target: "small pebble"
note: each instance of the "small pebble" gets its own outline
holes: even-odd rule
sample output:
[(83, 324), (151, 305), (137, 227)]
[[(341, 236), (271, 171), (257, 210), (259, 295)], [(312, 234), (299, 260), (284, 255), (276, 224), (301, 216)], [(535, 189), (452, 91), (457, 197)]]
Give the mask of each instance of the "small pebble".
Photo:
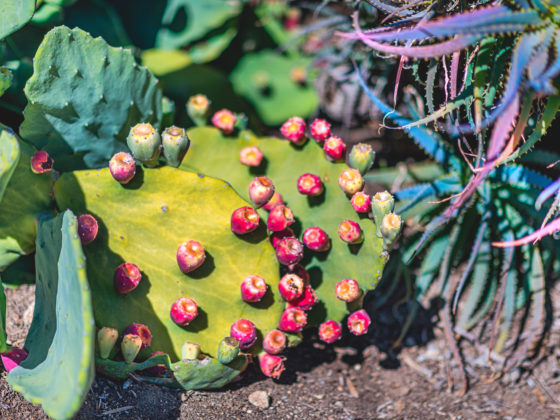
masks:
[(259, 408), (263, 409), (267, 409), (270, 405), (270, 399), (268, 393), (265, 391), (255, 391), (249, 395), (248, 399), (251, 404)]

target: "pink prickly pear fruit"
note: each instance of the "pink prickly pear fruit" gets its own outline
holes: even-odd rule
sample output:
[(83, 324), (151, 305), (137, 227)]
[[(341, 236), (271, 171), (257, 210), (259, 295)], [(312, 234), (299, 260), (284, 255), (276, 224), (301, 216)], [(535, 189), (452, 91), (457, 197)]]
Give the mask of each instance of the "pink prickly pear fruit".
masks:
[(269, 231), (277, 232), (284, 230), (293, 224), (295, 220), (292, 210), (286, 205), (281, 204), (274, 207), (270, 212), (267, 221), (267, 227)]
[(325, 231), (318, 227), (310, 227), (304, 231), (302, 239), (305, 245), (310, 249), (314, 251), (321, 252), (327, 251), (330, 247), (330, 239)]
[(357, 192), (352, 196), (351, 200), (351, 204), (354, 210), (358, 213), (368, 213), (371, 207), (371, 201), (370, 196), (362, 192)]
[(244, 350), (249, 348), (254, 345), (257, 339), (257, 333), (255, 325), (251, 321), (242, 318), (234, 322), (231, 327), (230, 332), (230, 336), (236, 339), (239, 343), (240, 349)]
[(301, 296), (290, 302), (289, 301), (290, 306), (294, 306), (305, 311), (310, 310), (318, 301), (317, 297), (314, 290), (308, 285), (306, 285), (303, 292)]
[(338, 181), (339, 185), (344, 192), (348, 195), (353, 195), (357, 192), (362, 190), (364, 185), (364, 181), (362, 176), (358, 170), (350, 168), (343, 171), (340, 175)]
[(289, 272), (298, 276), (302, 279), (305, 285), (309, 284), (310, 280), (310, 276), (308, 272), (303, 265), (299, 264), (294, 264), (289, 268)]
[(344, 220), (344, 221), (340, 223), (338, 230), (339, 237), (345, 242), (352, 244), (357, 244), (363, 242), (363, 234), (359, 224), (353, 221), (348, 220)]
[(287, 138), (291, 142), (297, 145), (302, 145), (306, 140), (305, 136), (306, 124), (302, 118), (298, 117), (293, 117), (284, 122), (280, 129), (283, 136)]
[(299, 276), (293, 273), (286, 273), (280, 280), (278, 286), (280, 294), (283, 299), (288, 302), (292, 301), (302, 296), (305, 288), (305, 283), (303, 279)]
[(265, 294), (267, 290), (267, 285), (264, 279), (257, 275), (250, 275), (245, 278), (241, 284), (241, 296), (243, 301), (248, 302), (259, 302)]
[(182, 272), (186, 274), (196, 269), (201, 266), (204, 262), (206, 257), (205, 249), (201, 243), (195, 240), (189, 240), (179, 245), (176, 256), (179, 267)]
[(234, 130), (235, 125), (236, 121), (236, 116), (230, 111), (226, 109), (222, 109), (214, 114), (212, 118), (212, 124), (217, 128), (223, 133), (227, 135), (231, 134)]
[(337, 322), (332, 320), (328, 320), (319, 326), (319, 338), (323, 341), (330, 344), (340, 339), (342, 332), (342, 328), (341, 324)]
[(14, 347), (12, 347), (10, 351), (1, 354), (0, 357), (6, 371), (9, 372), (13, 369), (17, 367), (27, 358), (28, 354), (26, 350)]
[(276, 379), (280, 377), (285, 368), (284, 364), (284, 360), (281, 356), (273, 355), (263, 352), (258, 356), (259, 360), (259, 363), (262, 373), (267, 376)]
[(297, 185), (298, 191), (302, 194), (312, 196), (318, 196), (322, 194), (324, 190), (324, 186), (319, 176), (309, 173), (305, 173), (298, 178)]
[(251, 167), (258, 167), (262, 163), (263, 155), (262, 151), (258, 147), (254, 146), (244, 147), (240, 152), (240, 162), (245, 165)]
[(181, 326), (186, 326), (190, 324), (198, 315), (198, 307), (196, 303), (193, 299), (186, 297), (181, 297), (174, 302), (171, 307), (170, 314), (172, 321)]
[(335, 136), (331, 136), (326, 139), (323, 147), (326, 156), (328, 160), (336, 162), (343, 161), (345, 157), (346, 151), (346, 145), (340, 137)]
[(106, 359), (108, 358), (116, 343), (119, 335), (117, 329), (108, 327), (104, 327), (99, 330), (97, 335), (97, 339), (99, 354), (102, 359)]
[(209, 110), (210, 106), (210, 101), (206, 96), (201, 94), (197, 94), (192, 96), (189, 98), (186, 106), (187, 112), (189, 116), (197, 126), (201, 126), (205, 125)]
[(133, 157), (131, 154), (124, 152), (119, 152), (112, 156), (109, 162), (109, 170), (111, 174), (115, 180), (122, 184), (126, 184), (132, 180), (135, 175), (136, 169), (136, 165)]
[[(165, 375), (168, 371), (168, 368), (163, 364), (158, 364), (154, 366), (145, 370), (146, 373), (152, 376), (161, 377)], [(152, 353), (149, 357), (150, 358), (161, 355), (167, 354), (161, 351), (157, 351)]]
[(311, 123), (310, 128), (311, 134), (317, 143), (323, 144), (321, 143), (331, 136), (331, 125), (326, 120), (322, 119), (316, 119)]
[(289, 238), (284, 238), (279, 241), (276, 247), (276, 255), (278, 260), (281, 264), (290, 266), (290, 265), (298, 263), (302, 259), (303, 255), (303, 245), (300, 241), (295, 238), (287, 237)]
[(279, 324), (279, 329), (285, 332), (296, 333), (300, 332), (304, 327), (307, 323), (307, 315), (302, 309), (294, 307), (290, 307), (285, 310), (282, 314)]
[(270, 179), (266, 177), (262, 176), (260, 177), (255, 177), (250, 184), (249, 189), (249, 195), (250, 199), (257, 208), (259, 208), (266, 204), (272, 197), (274, 193), (275, 189), (274, 185)]
[(142, 277), (141, 273), (137, 265), (132, 263), (125, 262), (117, 267), (114, 274), (114, 287), (118, 294), (125, 294), (130, 292), (135, 289), (138, 285)]
[(232, 214), (230, 223), (232, 232), (236, 234), (241, 235), (249, 233), (257, 229), (259, 224), (260, 218), (258, 214), (252, 207), (248, 206), (244, 206), (235, 210)]
[(338, 282), (335, 287), (335, 293), (337, 298), (348, 303), (356, 301), (358, 299), (362, 296), (362, 291), (357, 281), (353, 279), (345, 279)]
[(128, 363), (132, 363), (140, 351), (142, 344), (142, 339), (137, 335), (131, 334), (127, 334), (123, 336), (121, 344), (121, 352), (125, 361)]
[(284, 28), (288, 31), (292, 31), (296, 29), (300, 25), (301, 19), (301, 9), (294, 7), (290, 7), (287, 11), (284, 18)]
[(273, 247), (276, 248), (276, 247), (281, 239), (289, 237), (296, 237), (294, 233), (290, 228), (287, 228), (281, 231), (275, 232), (273, 232), (270, 236), (270, 240)]
[(140, 337), (142, 341), (141, 350), (142, 350), (150, 346), (152, 340), (152, 336), (151, 332), (147, 326), (143, 324), (139, 323), (134, 323), (130, 325), (123, 331), (123, 335), (131, 334), (136, 335)]
[(96, 238), (98, 231), (98, 224), (96, 219), (92, 215), (88, 214), (83, 214), (78, 217), (78, 234), (80, 238), (82, 245), (86, 245), (92, 242)]
[(46, 151), (41, 150), (35, 153), (31, 158), (31, 169), (35, 174), (40, 174), (51, 171), (54, 165), (54, 161)]
[(366, 334), (370, 325), (371, 321), (370, 317), (364, 309), (361, 309), (351, 314), (348, 318), (347, 324), (349, 329), (351, 333), (358, 336), (361, 335)]
[(181, 357), (182, 361), (195, 360), (198, 358), (201, 352), (201, 348), (199, 344), (186, 341), (182, 346), (181, 351)]
[(280, 193), (279, 193), (275, 191), (273, 195), (269, 201), (264, 205), (261, 207), (265, 210), (270, 212), (275, 206), (279, 205), (284, 204), (283, 198)]
[(281, 330), (273, 329), (266, 334), (263, 340), (263, 349), (269, 354), (275, 355), (281, 353), (286, 348), (287, 344), (287, 340), (286, 336)]

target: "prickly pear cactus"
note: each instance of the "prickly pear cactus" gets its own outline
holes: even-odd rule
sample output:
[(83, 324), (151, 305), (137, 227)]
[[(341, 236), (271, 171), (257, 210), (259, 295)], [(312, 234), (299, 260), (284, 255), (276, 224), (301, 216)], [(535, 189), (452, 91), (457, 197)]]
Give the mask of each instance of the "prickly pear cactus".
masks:
[(14, 32), (26, 23), (31, 19), (35, 10), (35, 0), (4, 0), (2, 3), (2, 12), (0, 15), (0, 40)]
[[(88, 275), (92, 290), (96, 323), (100, 326), (112, 327), (121, 331), (134, 322), (148, 325), (152, 335), (151, 345), (140, 354), (140, 358), (148, 356), (153, 351), (165, 351), (174, 360), (178, 360), (184, 341), (199, 343), (203, 353), (215, 356), (219, 342), (229, 335), (232, 323), (241, 318), (250, 319), (263, 333), (276, 327), (284, 306), (278, 294), (279, 269), (274, 250), (267, 240), (264, 225), (249, 235), (239, 238), (230, 231), (230, 218), (234, 210), (248, 204), (222, 181), (194, 173), (168, 167), (145, 169), (136, 175), (131, 183), (123, 186), (114, 180), (107, 169), (66, 173), (55, 183), (55, 197), (59, 208), (70, 208), (78, 214), (88, 212), (95, 216), (99, 224), (99, 232), (96, 241), (84, 247), (88, 260)], [(200, 268), (188, 274), (183, 274), (177, 265), (176, 254), (179, 244), (191, 239), (201, 242), (206, 249), (207, 259)], [(113, 282), (113, 274), (117, 266), (125, 262), (136, 263), (141, 270), (142, 278), (137, 289), (125, 295), (116, 294)], [(170, 317), (171, 304), (182, 296), (194, 299), (199, 307), (197, 318), (185, 328), (175, 324)], [(240, 285), (244, 278), (254, 273), (266, 279), (270, 289), (259, 303), (246, 303), (241, 299)]]
[[(181, 168), (205, 173), (228, 181), (242, 197), (248, 198), (248, 188), (251, 181), (257, 174), (269, 177), (294, 214), (298, 223), (292, 227), (299, 238), (308, 227), (317, 226), (325, 230), (331, 239), (331, 249), (325, 253), (305, 252), (303, 261), (311, 277), (311, 283), (321, 303), (309, 311), (310, 321), (317, 325), (327, 319), (342, 320), (349, 311), (346, 303), (336, 298), (334, 290), (337, 282), (347, 278), (355, 279), (366, 290), (374, 288), (380, 280), (388, 254), (383, 249), (383, 240), (377, 236), (375, 224), (365, 216), (359, 216), (352, 207), (349, 199), (338, 185), (338, 177), (348, 165), (326, 161), (323, 149), (311, 139), (304, 146), (294, 147), (290, 142), (272, 138), (258, 138), (249, 131), (244, 131), (236, 138), (224, 136), (216, 128), (200, 127), (188, 131), (191, 144)], [(306, 172), (318, 175), (324, 183), (325, 191), (323, 196), (312, 198), (299, 193), (297, 187), (298, 177)], [(349, 245), (338, 238), (338, 226), (344, 220), (352, 220), (359, 223), (364, 233), (364, 242), (357, 245)], [(239, 158), (241, 149), (257, 145), (264, 155), (265, 162), (261, 167), (253, 168), (242, 165)], [(261, 216), (266, 220), (267, 212), (260, 210)]]
[(34, 174), (30, 167), (30, 161), (33, 151), (30, 146), (18, 140), (16, 135), (8, 128), (0, 124), (0, 271), (22, 255), (31, 253), (35, 247), (35, 243), (37, 219), (41, 216), (51, 214), (53, 210), (52, 200), (50, 195), (53, 182), (49, 174)]
[(158, 128), (162, 117), (162, 94), (156, 78), (146, 69), (137, 64), (130, 50), (110, 47), (102, 38), (93, 38), (79, 28), (71, 29), (61, 26), (53, 29), (47, 34), (38, 49), (34, 61), (34, 72), (24, 89), (28, 101), (20, 134), (25, 140), (46, 151), (54, 158), (56, 169), (67, 170), (88, 167), (103, 167), (116, 151), (126, 150), (125, 139), (131, 126), (140, 121), (152, 122)]
[(90, 291), (86, 275), (85, 260), (77, 230), (77, 219), (69, 210), (48, 221), (41, 221), (38, 228), (36, 261), (37, 273), (36, 300), (33, 319), (25, 345), (29, 355), (20, 365), (9, 372), (7, 379), (10, 385), (32, 403), (41, 404), (48, 415), (57, 419), (71, 418), (79, 409), (86, 396), (93, 379), (94, 337), (94, 325)]

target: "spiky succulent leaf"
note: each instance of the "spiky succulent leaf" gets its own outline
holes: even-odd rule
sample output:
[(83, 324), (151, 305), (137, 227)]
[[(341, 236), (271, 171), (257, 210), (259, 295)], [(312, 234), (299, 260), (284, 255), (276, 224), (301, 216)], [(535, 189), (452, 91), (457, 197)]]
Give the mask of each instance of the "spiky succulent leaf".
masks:
[(0, 41), (27, 23), (32, 17), (35, 10), (35, 0), (4, 0), (2, 3), (2, 7), (0, 15)]
[(28, 101), (20, 134), (24, 139), (45, 150), (54, 157), (55, 167), (61, 170), (88, 167), (102, 167), (116, 151), (126, 150), (125, 140), (130, 128), (139, 121), (150, 122), (158, 128), (162, 117), (162, 94), (157, 81), (148, 70), (136, 64), (131, 51), (111, 47), (101, 38), (93, 38), (79, 28), (71, 29), (61, 26), (53, 29), (47, 34), (38, 49), (34, 61), (34, 72), (24, 89)]
[[(91, 281), (96, 322), (100, 326), (110, 326), (121, 331), (131, 323), (143, 323), (149, 327), (153, 336), (151, 351), (166, 351), (175, 361), (181, 353), (181, 346), (186, 341), (198, 343), (205, 354), (215, 355), (220, 340), (229, 334), (231, 323), (242, 317), (251, 320), (263, 333), (276, 327), (283, 308), (278, 295), (279, 270), (273, 249), (266, 239), (264, 227), (241, 239), (230, 231), (230, 218), (233, 210), (248, 204), (222, 181), (193, 173), (166, 167), (156, 169), (146, 169), (125, 187), (115, 181), (107, 169), (64, 174), (55, 184), (55, 197), (59, 208), (70, 208), (79, 214), (87, 211), (96, 217), (100, 226), (97, 239), (85, 248), (88, 261), (96, 262), (88, 265), (88, 274)], [(190, 239), (200, 240), (207, 252), (207, 259), (202, 267), (188, 275), (183, 274), (177, 266), (176, 253), (179, 244)], [(138, 265), (144, 276), (137, 289), (124, 296), (116, 294), (113, 283), (114, 269), (123, 262), (131, 262)], [(169, 314), (172, 303), (183, 295), (195, 300), (199, 307), (199, 315), (188, 327), (181, 327), (173, 323)], [(250, 274), (260, 275), (267, 281), (270, 290), (260, 303), (249, 304), (242, 301), (239, 288), (242, 280)], [(148, 348), (140, 356), (150, 354)]]
[(24, 347), (29, 353), (27, 359), (9, 373), (7, 379), (11, 386), (33, 404), (41, 404), (48, 415), (56, 419), (67, 419), (72, 417), (79, 409), (86, 396), (94, 376), (94, 325), (90, 291), (86, 275), (85, 259), (77, 230), (77, 219), (69, 210), (48, 221), (41, 221), (38, 228), (36, 262), (37, 272), (36, 298), (33, 321)]
[[(337, 281), (347, 278), (356, 279), (364, 289), (373, 289), (380, 280), (385, 261), (381, 238), (376, 237), (374, 224), (369, 218), (360, 218), (353, 209), (349, 200), (338, 185), (338, 177), (347, 166), (343, 163), (334, 163), (326, 160), (323, 149), (312, 140), (302, 147), (293, 147), (290, 142), (272, 138), (258, 138), (248, 131), (242, 132), (238, 138), (226, 138), (216, 128), (198, 127), (187, 132), (192, 143), (181, 167), (202, 172), (226, 180), (244, 197), (248, 197), (248, 186), (259, 170), (250, 169), (239, 162), (239, 153), (243, 147), (258, 146), (262, 151), (266, 160), (263, 173), (272, 180), (276, 188), (293, 211), (298, 222), (295, 226), (295, 231), (300, 237), (304, 230), (313, 226), (318, 226), (327, 232), (331, 240), (331, 250), (325, 253), (313, 253), (306, 251), (303, 260), (311, 275), (311, 283), (323, 305), (318, 305), (310, 311), (310, 321), (319, 323), (326, 319), (342, 320), (348, 310), (345, 303), (337, 299), (334, 292)], [(297, 177), (307, 172), (319, 175), (325, 186), (325, 195), (311, 200), (297, 191)], [(347, 219), (359, 222), (365, 236), (363, 244), (350, 246), (339, 239), (337, 231), (340, 222)], [(266, 218), (266, 212), (261, 210), (261, 217)]]
[(50, 195), (52, 187), (52, 179), (49, 174), (36, 174), (31, 171), (30, 162), (33, 151), (27, 144), (18, 141), (17, 137), (7, 128), (0, 124), (0, 165), (3, 169), (0, 174), (0, 270), (21, 256), (32, 252), (35, 248), (36, 226), (38, 217), (52, 212), (53, 204)]
[(220, 388), (230, 382), (242, 372), (247, 365), (247, 358), (244, 356), (239, 356), (231, 362), (227, 364), (223, 364), (214, 358), (205, 358), (201, 360), (193, 360), (174, 363), (170, 366), (174, 373), (175, 378), (183, 388), (188, 390), (195, 389)]

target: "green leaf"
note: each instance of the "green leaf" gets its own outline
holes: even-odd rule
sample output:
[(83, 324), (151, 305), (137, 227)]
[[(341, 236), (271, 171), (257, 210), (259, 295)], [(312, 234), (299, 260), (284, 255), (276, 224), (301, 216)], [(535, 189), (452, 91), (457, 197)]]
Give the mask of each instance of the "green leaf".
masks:
[(294, 115), (305, 118), (315, 111), (318, 105), (318, 96), (310, 81), (311, 77), (307, 76), (308, 82), (304, 87), (292, 79), (291, 72), (295, 69), (300, 69), (308, 73), (311, 66), (311, 59), (302, 57), (293, 58), (284, 56), (269, 50), (265, 50), (260, 52), (244, 56), (231, 74), (231, 80), (237, 93), (247, 98), (256, 109), (263, 122), (269, 125), (278, 125)]
[(1, 5), (0, 20), (0, 40), (1, 40), (17, 30), (28, 22), (32, 17), (35, 10), (35, 0), (3, 0)]
[[(317, 305), (310, 311), (310, 322), (317, 324), (327, 319), (342, 320), (348, 311), (346, 304), (336, 298), (334, 291), (337, 281), (347, 278), (356, 279), (365, 290), (373, 289), (380, 280), (385, 261), (385, 255), (382, 251), (382, 239), (377, 237), (374, 224), (369, 218), (360, 218), (339, 186), (338, 177), (347, 166), (343, 163), (334, 163), (326, 160), (323, 149), (310, 139), (304, 147), (293, 147), (290, 142), (272, 138), (257, 138), (248, 131), (242, 132), (238, 138), (224, 137), (216, 128), (201, 127), (188, 130), (191, 145), (180, 168), (197, 171), (228, 181), (240, 195), (247, 198), (249, 184), (255, 175), (265, 173), (274, 183), (276, 188), (293, 211), (298, 222), (292, 226), (299, 237), (309, 227), (318, 226), (325, 230), (331, 239), (331, 250), (327, 253), (313, 253), (306, 251), (303, 262), (311, 274), (311, 283), (323, 304)], [(325, 197), (312, 201), (297, 191), (297, 180), (300, 175), (307, 172), (319, 175), (325, 186)], [(350, 246), (338, 238), (338, 225), (344, 220), (352, 220), (359, 223), (366, 238), (361, 246)], [(240, 149), (248, 146), (258, 146), (262, 151), (266, 160), (264, 172), (252, 170), (239, 162)], [(266, 220), (266, 211), (260, 210), (261, 217)]]
[(77, 219), (69, 210), (52, 219), (40, 222), (38, 230), (36, 259), (37, 273), (36, 299), (33, 321), (24, 347), (29, 353), (27, 359), (9, 373), (7, 379), (14, 390), (21, 392), (26, 399), (35, 404), (41, 404), (48, 415), (56, 419), (69, 419), (78, 411), (88, 392), (94, 376), (94, 326), (90, 292), (86, 276), (85, 259), (77, 232)]
[(11, 129), (0, 124), (0, 202), (1, 202), (6, 188), (20, 159), (20, 150), (19, 143), (15, 135)]
[(13, 74), (10, 69), (7, 68), (3, 66), (0, 66), (0, 98), (8, 88), (12, 85), (13, 79)]
[[(56, 183), (55, 194), (59, 208), (70, 208), (79, 214), (87, 211), (95, 216), (100, 225), (98, 238), (85, 249), (89, 263), (88, 272), (92, 289), (96, 322), (99, 327), (108, 326), (122, 330), (132, 323), (143, 323), (150, 328), (153, 338), (151, 346), (140, 356), (147, 356), (153, 351), (164, 351), (176, 360), (185, 341), (198, 342), (205, 354), (214, 355), (222, 338), (229, 335), (231, 324), (241, 317), (251, 320), (263, 334), (276, 327), (283, 309), (283, 303), (278, 295), (279, 268), (274, 251), (266, 237), (264, 226), (251, 234), (240, 239), (230, 231), (230, 218), (233, 210), (248, 204), (222, 181), (169, 167), (146, 169), (138, 173), (132, 183), (124, 187), (114, 180), (107, 169), (64, 174)], [(189, 276), (182, 273), (175, 262), (178, 244), (190, 239), (199, 240), (207, 250), (207, 262)], [(144, 276), (137, 289), (126, 295), (119, 295), (114, 291), (113, 276), (115, 268), (123, 262), (131, 262), (138, 265)], [(169, 315), (172, 303), (181, 296), (193, 297), (199, 307), (199, 315), (188, 327), (181, 327), (173, 323)], [(239, 289), (242, 279), (251, 274), (263, 276), (270, 288), (262, 301), (256, 304), (242, 302)]]
[(112, 48), (101, 38), (93, 38), (79, 28), (72, 29), (62, 26), (53, 29), (47, 34), (38, 49), (34, 61), (34, 72), (24, 89), (28, 101), (20, 134), (25, 140), (46, 151), (54, 157), (56, 168), (60, 170), (88, 167), (103, 167), (113, 154), (126, 149), (125, 143), (130, 127), (140, 121), (151, 122), (158, 128), (162, 117), (161, 103), (162, 94), (157, 81), (146, 69), (137, 65), (131, 51), (120, 48)]

